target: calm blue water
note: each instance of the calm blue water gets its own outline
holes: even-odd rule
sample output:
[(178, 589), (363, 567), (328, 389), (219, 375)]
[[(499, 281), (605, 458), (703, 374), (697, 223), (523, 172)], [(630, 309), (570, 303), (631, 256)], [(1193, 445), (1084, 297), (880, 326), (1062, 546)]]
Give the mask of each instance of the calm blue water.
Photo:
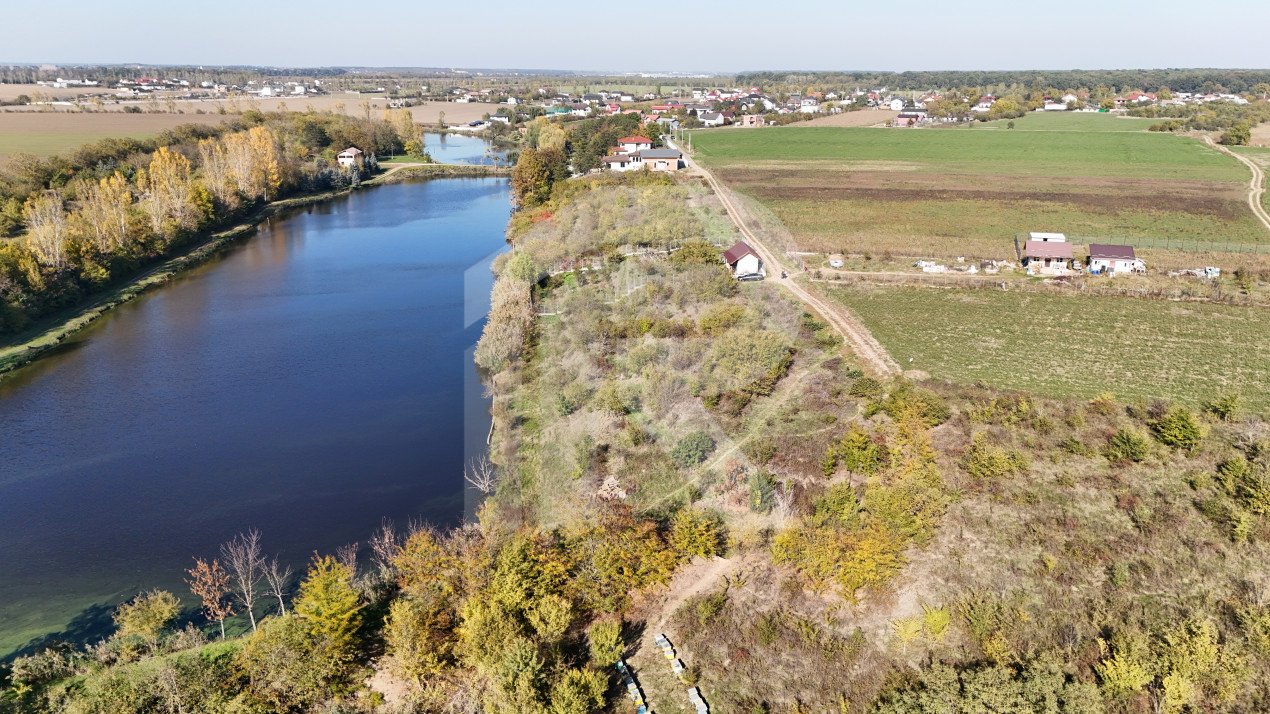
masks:
[(435, 161), (441, 163), (470, 164), (479, 164), (488, 165), (502, 162), (505, 157), (504, 152), (494, 151), (487, 151), (488, 143), (481, 138), (460, 134), (449, 134), (427, 133), (425, 137), (425, 148)]
[[(487, 301), (490, 275), (482, 261), (503, 248), (510, 203), (504, 179), (452, 179), (378, 187), (271, 222), (231, 253), (116, 311), (76, 337), (69, 349), (26, 368), (0, 384), (0, 657), (37, 634), (69, 628), (72, 637), (92, 628), (110, 605), (145, 588), (164, 586), (185, 593), (180, 579), (194, 556), (213, 556), (219, 543), (248, 528), (262, 529), (266, 548), (301, 566), (310, 554), (367, 538), (383, 518), (452, 523), (463, 513), (463, 456), (483, 450), (489, 417), (469, 355), (484, 321), (464, 325), (465, 300)], [(484, 302), (466, 312), (483, 316)]]

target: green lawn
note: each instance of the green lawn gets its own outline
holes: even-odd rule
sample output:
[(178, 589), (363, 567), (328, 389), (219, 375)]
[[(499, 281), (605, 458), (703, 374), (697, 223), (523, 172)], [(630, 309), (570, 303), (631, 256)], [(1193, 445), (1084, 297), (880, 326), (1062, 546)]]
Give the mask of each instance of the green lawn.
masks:
[(1270, 350), (1270, 310), (1128, 298), (1066, 296), (989, 290), (945, 290), (921, 288), (830, 288), (829, 293), (855, 311), (878, 339), (904, 368), (922, 370), (935, 377), (966, 383), (982, 382), (995, 386), (1058, 396), (1090, 397), (1109, 390), (1124, 398), (1162, 397), (1196, 404), (1221, 392), (1238, 393), (1249, 410), (1270, 414)]
[(873, 128), (783, 127), (696, 132), (692, 139), (696, 157), (709, 167), (733, 167), (770, 161), (785, 162), (860, 162), (866, 164), (885, 164), (906, 170), (929, 172), (1060, 177), (1114, 177), (1159, 180), (1175, 179), (1237, 182), (1243, 180), (1247, 170), (1236, 161), (1190, 139), (1166, 134), (1107, 131), (909, 130)]

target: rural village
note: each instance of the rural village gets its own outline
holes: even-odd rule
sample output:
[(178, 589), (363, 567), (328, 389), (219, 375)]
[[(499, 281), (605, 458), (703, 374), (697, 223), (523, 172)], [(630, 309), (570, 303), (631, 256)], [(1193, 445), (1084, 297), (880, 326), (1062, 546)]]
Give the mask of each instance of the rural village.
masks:
[[(850, 713), (1186, 714), (1270, 711), (1270, 196), (1270, 69), (585, 74), (526, 70), (0, 65), (0, 416), (15, 477), (0, 469), (0, 512), (16, 529), (0, 541), (0, 605), (0, 714), (325, 714)], [(66, 513), (82, 514), (85, 533), (66, 527)]]

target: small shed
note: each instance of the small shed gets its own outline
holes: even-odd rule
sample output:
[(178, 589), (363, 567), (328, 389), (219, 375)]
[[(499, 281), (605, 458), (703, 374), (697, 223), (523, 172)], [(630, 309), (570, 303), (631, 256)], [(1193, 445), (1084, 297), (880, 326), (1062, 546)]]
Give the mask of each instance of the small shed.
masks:
[(1137, 258), (1133, 247), (1126, 245), (1092, 244), (1089, 247), (1089, 257), (1088, 264), (1090, 273), (1102, 275), (1115, 275), (1127, 273), (1145, 273), (1145, 264), (1141, 259)]
[(1023, 251), (1023, 263), (1029, 275), (1065, 275), (1072, 271), (1074, 257), (1072, 244), (1064, 241), (1048, 241), (1030, 240), (1025, 243)]
[(754, 276), (765, 277), (765, 272), (762, 260), (756, 251), (744, 241), (739, 241), (723, 253), (723, 260), (730, 268), (734, 277), (739, 279), (748, 276)]
[(364, 152), (355, 147), (349, 147), (342, 151), (337, 156), (337, 161), (338, 165), (345, 168), (349, 168), (353, 167), (360, 168), (364, 165), (365, 159)]
[(1051, 242), (1066, 242), (1067, 239), (1064, 233), (1042, 232), (1029, 232), (1028, 237), (1028, 241)]

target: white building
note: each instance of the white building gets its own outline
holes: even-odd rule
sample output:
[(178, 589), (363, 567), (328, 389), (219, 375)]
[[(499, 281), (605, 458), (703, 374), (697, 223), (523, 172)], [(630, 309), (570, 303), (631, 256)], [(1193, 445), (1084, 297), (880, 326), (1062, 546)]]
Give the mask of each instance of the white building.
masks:
[(757, 252), (744, 241), (739, 241), (724, 253), (723, 259), (732, 271), (734, 277), (740, 279), (747, 276), (754, 276), (765, 277), (765, 270), (762, 261)]
[(360, 167), (364, 164), (365, 157), (364, 152), (355, 147), (350, 147), (340, 152), (337, 156), (337, 161), (338, 165), (345, 168)]
[(1117, 275), (1131, 273), (1145, 273), (1146, 268), (1144, 262), (1136, 256), (1132, 246), (1122, 245), (1093, 244), (1089, 245), (1089, 270), (1090, 274), (1111, 275)]

